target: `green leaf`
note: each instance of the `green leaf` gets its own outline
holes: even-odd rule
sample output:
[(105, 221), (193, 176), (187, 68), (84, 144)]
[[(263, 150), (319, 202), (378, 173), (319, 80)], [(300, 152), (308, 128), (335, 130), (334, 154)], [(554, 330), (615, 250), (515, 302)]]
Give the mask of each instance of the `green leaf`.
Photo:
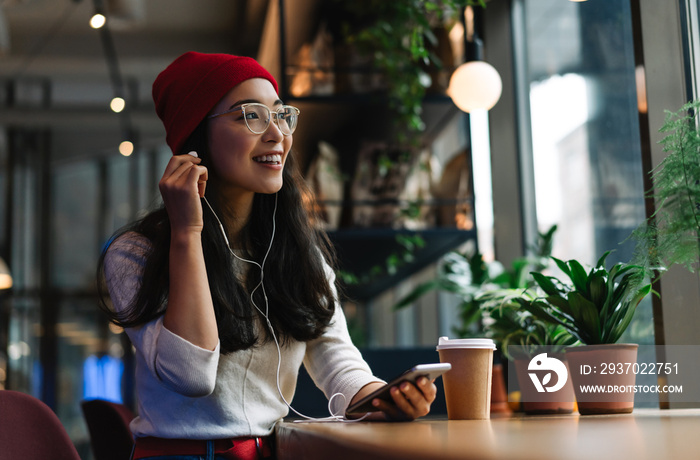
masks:
[(564, 272), (570, 279), (571, 277), (571, 271), (567, 263), (557, 258), (553, 257), (551, 257), (562, 272)]
[(516, 259), (512, 262), (512, 269), (513, 275), (511, 288), (525, 288), (528, 286), (527, 279), (528, 271), (526, 270), (530, 267), (529, 260), (522, 258)]
[(573, 312), (571, 308), (567, 299), (558, 295), (552, 295), (546, 297), (547, 302), (548, 302), (555, 307), (559, 309), (559, 310), (573, 319)]
[(605, 262), (608, 256), (612, 251), (606, 251), (599, 259), (596, 264), (596, 267), (601, 268), (605, 268)]
[(534, 254), (539, 257), (549, 257), (552, 251), (553, 237), (558, 227), (555, 223), (544, 233), (538, 232), (538, 239), (537, 244), (533, 250)]
[(483, 259), (483, 255), (477, 252), (472, 257), (468, 259), (469, 267), (471, 271), (474, 283), (479, 284), (483, 284), (488, 278), (488, 269)]
[[(617, 264), (612, 267), (608, 275), (606, 286), (607, 291), (606, 300), (604, 306), (601, 310), (601, 316), (606, 316), (611, 313), (616, 306), (621, 302), (625, 295), (631, 278), (628, 272), (634, 270), (634, 265)], [(619, 277), (623, 277), (620, 281), (616, 281)]]
[(462, 302), (460, 305), (460, 316), (462, 320), (463, 325), (469, 325), (473, 323), (479, 319), (482, 313), (481, 308), (480, 302), (474, 301), (469, 302)]
[(546, 303), (539, 301), (534, 301), (530, 302), (523, 299), (515, 299), (521, 306), (523, 308), (532, 314), (536, 317), (548, 322), (559, 324), (563, 326), (568, 328), (568, 324), (560, 319), (556, 316), (551, 313)]
[(637, 307), (641, 300), (649, 294), (652, 289), (652, 285), (650, 284), (640, 289), (628, 302), (624, 310), (625, 310), (624, 315), (617, 325), (614, 324), (607, 343), (616, 343), (625, 331), (631, 322)]
[(509, 289), (514, 287), (516, 283), (514, 282), (512, 273), (508, 272), (503, 272), (492, 279), (491, 281), (495, 284), (504, 288), (509, 288)]
[(544, 292), (551, 296), (560, 296), (561, 292), (555, 285), (551, 280), (551, 278), (537, 272), (531, 272), (531, 274), (534, 279)]
[(607, 292), (608, 292), (606, 279), (602, 274), (598, 273), (593, 273), (590, 277), (588, 281), (588, 285), (587, 289), (589, 293), (590, 299), (598, 308), (600, 310), (602, 310), (602, 306), (604, 306), (607, 298)]
[(629, 294), (629, 292), (634, 286), (633, 282), (634, 282), (637, 276), (633, 273), (626, 273), (613, 289), (613, 295), (609, 304), (611, 308), (616, 306), (624, 300)]
[(596, 305), (591, 302), (577, 292), (571, 292), (568, 297), (570, 304), (575, 314), (575, 318), (581, 337), (586, 337), (586, 343), (599, 343), (601, 339), (600, 319), (598, 313)]
[(431, 280), (422, 284), (418, 286), (412, 291), (407, 295), (400, 300), (393, 308), (396, 310), (398, 310), (412, 304), (421, 297), (427, 293), (439, 287), (440, 285), (439, 281), (435, 280)]
[(586, 289), (588, 276), (585, 270), (579, 262), (575, 260), (570, 260), (569, 264), (571, 268), (571, 273), (570, 277), (574, 285), (575, 289), (582, 293), (586, 293)]
[(437, 279), (436, 281), (438, 284), (437, 289), (451, 293), (460, 295), (469, 294), (473, 294), (469, 291), (476, 290), (475, 286), (469, 285), (464, 285), (457, 283), (452, 282), (448, 279)]

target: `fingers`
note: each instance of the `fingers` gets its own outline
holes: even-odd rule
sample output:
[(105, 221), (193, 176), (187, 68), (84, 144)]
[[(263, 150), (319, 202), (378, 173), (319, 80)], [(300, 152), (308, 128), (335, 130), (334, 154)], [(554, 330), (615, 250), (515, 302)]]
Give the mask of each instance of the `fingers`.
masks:
[(189, 231), (193, 229), (199, 231), (203, 226), (201, 202), (200, 198), (204, 195), (208, 174), (207, 168), (200, 165), (201, 159), (188, 155), (178, 155), (171, 158), (159, 183), (159, 187), (170, 221), (172, 231), (181, 230)]
[(205, 167), (205, 169), (204, 174), (200, 174), (198, 178), (198, 192), (200, 197), (204, 197), (205, 193), (206, 185), (208, 178), (208, 172)]
[(186, 188), (190, 183), (193, 187), (196, 183), (196, 188), (200, 197), (203, 196), (208, 175), (207, 167), (199, 166), (201, 159), (193, 157), (189, 155), (178, 155), (171, 158), (167, 166), (159, 183), (159, 187), (162, 192)]
[(200, 197), (204, 196), (206, 185), (208, 178), (208, 171), (206, 167), (195, 165), (190, 168), (187, 180), (192, 182), (196, 181), (198, 193)]
[(185, 155), (176, 155), (171, 158), (167, 165), (163, 174), (163, 178), (169, 177), (173, 175), (173, 173), (184, 165), (188, 165), (197, 164), (201, 163), (201, 159), (187, 154)]
[(421, 391), (425, 396), (428, 401), (432, 404), (435, 399), (437, 395), (437, 388), (434, 383), (435, 379), (429, 380), (428, 378), (422, 377), (417, 382), (419, 387)]
[(393, 387), (390, 391), (394, 404), (379, 400), (374, 400), (374, 405), (385, 413), (388, 418), (395, 420), (413, 420), (417, 418), (428, 414), (432, 403), (435, 399), (437, 393), (437, 389), (433, 382), (422, 376), (415, 385), (408, 382), (404, 382), (397, 387)]
[(396, 404), (385, 401), (378, 399), (373, 400), (373, 405), (378, 409), (385, 415), (386, 419), (393, 421), (407, 421), (415, 419), (409, 416), (399, 409)]

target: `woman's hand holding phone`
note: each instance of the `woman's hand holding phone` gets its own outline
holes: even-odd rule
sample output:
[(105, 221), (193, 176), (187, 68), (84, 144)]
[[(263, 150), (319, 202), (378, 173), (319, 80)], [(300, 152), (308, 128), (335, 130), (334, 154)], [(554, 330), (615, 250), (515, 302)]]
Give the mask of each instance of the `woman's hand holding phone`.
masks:
[(437, 394), (437, 388), (434, 383), (435, 379), (452, 368), (448, 362), (415, 365), (386, 384), (375, 382), (364, 386), (353, 398), (345, 413), (349, 416), (357, 416), (372, 412), (376, 414), (369, 414), (369, 419), (378, 419), (377, 414), (392, 420), (412, 420), (428, 414)]
[(390, 391), (393, 403), (378, 399), (373, 400), (372, 404), (378, 409), (385, 414), (389, 420), (414, 420), (428, 414), (432, 403), (436, 399), (437, 389), (434, 383), (426, 377), (420, 377), (415, 384), (406, 381), (397, 386), (393, 386)]
[[(424, 376), (418, 378), (415, 383), (404, 381), (396, 385), (391, 385), (388, 392), (392, 400), (386, 400), (382, 398), (375, 398), (370, 401), (374, 411), (366, 418), (369, 420), (386, 419), (400, 421), (410, 421), (429, 414), (432, 402), (436, 399), (437, 389), (433, 381)], [(378, 390), (385, 390), (386, 384), (375, 382), (367, 385), (361, 389), (353, 399), (353, 402), (362, 400)], [(358, 416), (359, 412), (347, 414)]]
[(195, 156), (196, 152), (190, 154), (173, 156), (166, 167), (159, 184), (159, 189), (169, 216), (172, 231), (187, 230), (201, 231), (203, 227), (202, 206), (200, 198), (204, 196), (208, 174), (207, 168), (200, 165), (201, 159)]

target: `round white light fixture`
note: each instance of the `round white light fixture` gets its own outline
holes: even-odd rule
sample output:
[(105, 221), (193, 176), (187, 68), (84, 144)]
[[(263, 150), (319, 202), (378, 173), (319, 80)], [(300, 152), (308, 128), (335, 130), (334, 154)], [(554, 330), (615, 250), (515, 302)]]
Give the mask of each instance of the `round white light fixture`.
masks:
[(90, 26), (95, 29), (98, 29), (104, 26), (106, 22), (106, 18), (103, 14), (96, 13), (96, 14), (92, 16), (89, 22)]
[(459, 66), (454, 72), (450, 79), (447, 93), (458, 108), (465, 112), (469, 112), (480, 109), (484, 109), (489, 110), (497, 103), (501, 95), (502, 89), (502, 81), (500, 76), (494, 67), (483, 61), (469, 61)]
[(116, 113), (118, 113), (124, 110), (125, 106), (125, 100), (120, 97), (116, 97), (111, 100), (110, 104), (110, 108)]
[(124, 156), (129, 156), (133, 153), (134, 147), (132, 142), (128, 141), (124, 141), (120, 143), (119, 148), (119, 152)]

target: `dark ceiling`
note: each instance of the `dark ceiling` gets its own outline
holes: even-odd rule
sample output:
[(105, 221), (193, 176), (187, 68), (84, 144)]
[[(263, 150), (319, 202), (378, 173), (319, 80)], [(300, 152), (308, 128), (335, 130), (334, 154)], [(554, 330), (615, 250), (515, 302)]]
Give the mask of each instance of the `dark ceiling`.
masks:
[[(79, 146), (70, 150), (99, 150), (109, 136), (120, 137), (118, 116), (109, 110), (108, 105), (115, 92), (114, 73), (110, 73), (103, 33), (92, 29), (88, 23), (96, 8), (96, 0), (0, 0), (0, 124), (8, 126), (51, 128), (54, 137), (65, 138), (64, 143), (75, 143), (70, 139), (81, 138)], [(107, 13), (109, 34), (115, 51), (120, 76), (124, 84), (133, 125), (138, 126), (143, 143), (162, 142), (162, 128), (154, 112), (151, 99), (151, 85), (158, 73), (176, 57), (188, 50), (249, 55), (257, 58), (275, 74), (279, 72), (279, 0), (98, 0)], [(286, 0), (288, 37), (293, 37), (287, 47), (291, 50), (307, 37), (317, 0)], [(114, 146), (111, 138), (106, 145)]]
[[(256, 55), (268, 4), (268, 0), (205, 0), (201, 1), (181, 0), (103, 0), (109, 20), (108, 24), (125, 71), (158, 68), (185, 49), (219, 50), (224, 47), (229, 52)], [(0, 26), (9, 32), (9, 43), (5, 45), (1, 60), (0, 73), (5, 77), (74, 74), (99, 75), (105, 72), (104, 57), (97, 31), (88, 27), (88, 22), (95, 10), (95, 2), (91, 0), (5, 0), (2, 4), (4, 19)]]

